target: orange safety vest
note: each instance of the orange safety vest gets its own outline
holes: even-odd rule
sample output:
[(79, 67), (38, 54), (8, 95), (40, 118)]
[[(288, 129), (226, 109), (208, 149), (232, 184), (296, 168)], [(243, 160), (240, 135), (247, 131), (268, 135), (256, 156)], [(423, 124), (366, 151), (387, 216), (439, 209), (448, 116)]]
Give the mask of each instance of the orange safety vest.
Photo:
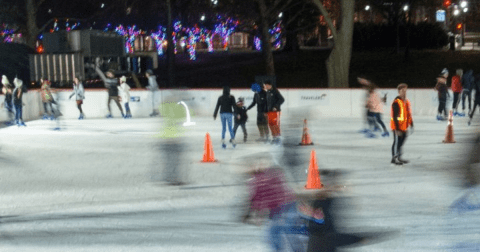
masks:
[(395, 99), (393, 103), (397, 103), (398, 104), (400, 109), (399, 114), (397, 118), (399, 126), (399, 129), (396, 129), (396, 126), (393, 117), (393, 105), (392, 103), (391, 112), (391, 121), (390, 126), (392, 130), (395, 130), (406, 131), (408, 127), (412, 124), (411, 109), (410, 102), (407, 98), (405, 102), (403, 100), (399, 99)]

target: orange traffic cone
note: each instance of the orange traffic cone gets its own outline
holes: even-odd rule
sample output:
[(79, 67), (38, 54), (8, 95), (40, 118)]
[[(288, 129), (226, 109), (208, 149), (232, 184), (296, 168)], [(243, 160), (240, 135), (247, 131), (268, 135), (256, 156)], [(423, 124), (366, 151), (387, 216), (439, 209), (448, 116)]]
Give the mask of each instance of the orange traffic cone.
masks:
[(319, 189), (323, 188), (323, 184), (321, 182), (320, 176), (319, 174), (318, 167), (316, 159), (316, 153), (314, 149), (313, 149), (311, 153), (311, 157), (308, 171), (306, 184), (305, 187), (307, 189)]
[(453, 129), (453, 112), (451, 109), (449, 113), (448, 124), (447, 126), (445, 140), (443, 140), (443, 143), (455, 143)]
[(301, 143), (298, 145), (313, 145), (313, 141), (312, 143), (310, 136), (308, 132), (307, 123), (307, 119), (304, 119), (304, 125), (302, 137)]
[(204, 146), (204, 153), (202, 162), (216, 162), (215, 158), (214, 157), (214, 153), (212, 144), (211, 139), (209, 133), (206, 133), (205, 141)]

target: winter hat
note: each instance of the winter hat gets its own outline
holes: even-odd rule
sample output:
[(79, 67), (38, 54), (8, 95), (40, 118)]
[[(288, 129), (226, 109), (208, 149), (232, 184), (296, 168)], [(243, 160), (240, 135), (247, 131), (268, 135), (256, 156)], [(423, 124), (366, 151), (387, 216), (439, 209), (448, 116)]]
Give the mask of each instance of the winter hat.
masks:
[(150, 69), (149, 68), (146, 72), (147, 74), (152, 75), (153, 75), (153, 71)]
[(23, 85), (23, 81), (17, 78), (15, 78), (14, 81), (15, 87), (19, 88)]
[(260, 85), (256, 83), (254, 83), (253, 85), (252, 83), (251, 90), (254, 92), (260, 92), (262, 89)]
[(126, 82), (126, 78), (127, 77), (123, 76), (121, 77), (120, 78), (120, 82), (122, 83)]
[(449, 73), (448, 69), (446, 68), (444, 68), (441, 73), (441, 76), (448, 75)]
[(4, 75), (2, 75), (2, 81), (1, 81), (3, 85), (10, 85), (8, 78)]
[(239, 97), (237, 103), (235, 104), (239, 105), (243, 105), (244, 101), (244, 98), (243, 97)]

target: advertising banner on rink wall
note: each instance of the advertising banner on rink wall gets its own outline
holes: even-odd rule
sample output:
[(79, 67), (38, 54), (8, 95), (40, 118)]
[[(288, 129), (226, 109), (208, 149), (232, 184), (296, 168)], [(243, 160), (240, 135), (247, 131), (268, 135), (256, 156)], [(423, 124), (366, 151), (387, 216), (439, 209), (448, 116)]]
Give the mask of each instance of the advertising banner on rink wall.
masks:
[[(367, 92), (363, 89), (279, 89), (285, 101), (281, 108), (283, 116), (315, 119), (322, 117), (364, 117)], [(186, 104), (192, 117), (198, 116), (205, 117), (212, 117), (218, 99), (222, 94), (222, 89), (179, 89), (159, 90), (154, 93), (141, 89), (132, 89), (129, 94), (135, 99), (128, 102), (134, 118), (148, 117), (154, 109), (158, 110), (162, 103), (169, 102), (178, 103), (182, 101)], [(407, 97), (412, 102), (413, 115), (430, 116), (435, 116), (438, 105), (437, 91), (431, 89), (408, 89)], [(108, 112), (107, 104), (108, 94), (106, 90), (86, 90), (83, 110), (86, 118), (104, 118)], [(40, 118), (44, 113), (39, 90), (30, 90), (23, 96), (23, 116), (25, 120), (32, 120)], [(68, 98), (72, 91), (64, 90), (56, 94), (64, 118), (78, 118), (79, 113), (74, 100)], [(380, 98), (386, 98), (386, 103), (383, 104), (384, 116), (389, 117), (391, 104), (398, 93), (397, 89), (377, 89)], [(244, 98), (244, 106), (247, 107), (252, 104), (254, 93), (248, 88), (243, 89), (232, 89), (231, 93), (237, 102), (240, 97)], [(110, 105), (113, 117), (121, 117), (120, 111), (113, 100)], [(0, 109), (0, 122), (9, 121), (6, 109), (3, 105)], [(452, 108), (453, 93), (447, 103), (447, 110)], [(256, 106), (248, 112), (250, 116), (256, 115)], [(5, 100), (3, 93), (0, 97), (0, 105)], [(121, 101), (122, 107), (125, 101)]]

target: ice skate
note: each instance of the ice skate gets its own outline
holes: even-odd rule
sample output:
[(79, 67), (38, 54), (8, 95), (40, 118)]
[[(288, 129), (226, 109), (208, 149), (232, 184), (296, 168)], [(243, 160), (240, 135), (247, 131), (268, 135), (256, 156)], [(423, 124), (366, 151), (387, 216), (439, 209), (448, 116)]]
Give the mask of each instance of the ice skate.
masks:
[(236, 147), (236, 143), (235, 139), (231, 139), (230, 141), (232, 144), (233, 148), (235, 148)]
[(389, 137), (389, 132), (385, 131), (387, 132), (382, 133), (382, 135), (380, 136), (385, 137)]
[(112, 118), (114, 117), (110, 114), (109, 114), (105, 117), (108, 118)]
[(407, 160), (405, 160), (400, 157), (402, 156), (400, 156), (396, 159), (399, 161), (404, 164), (408, 164), (410, 162)]
[(403, 165), (403, 163), (397, 159), (399, 158), (395, 156), (395, 157), (392, 158), (391, 163), (397, 165)]
[(225, 141), (226, 140), (222, 139), (222, 148), (225, 149), (226, 149), (226, 146)]

